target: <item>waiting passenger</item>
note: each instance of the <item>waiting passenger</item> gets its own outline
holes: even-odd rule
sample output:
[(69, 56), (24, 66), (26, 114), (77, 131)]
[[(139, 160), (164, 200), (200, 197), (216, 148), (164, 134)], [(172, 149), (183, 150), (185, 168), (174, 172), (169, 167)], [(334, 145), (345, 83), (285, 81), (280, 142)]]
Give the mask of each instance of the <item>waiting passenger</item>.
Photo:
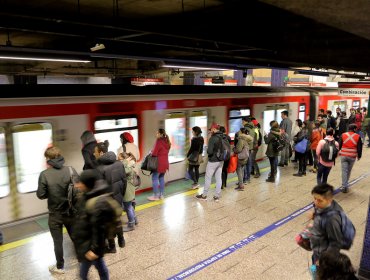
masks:
[(156, 141), (153, 149), (151, 152), (152, 156), (158, 157), (158, 162), (157, 171), (152, 172), (152, 179), (153, 195), (147, 198), (148, 200), (153, 201), (159, 200), (164, 198), (164, 192), (165, 186), (164, 177), (165, 173), (169, 168), (169, 158), (168, 160), (169, 151), (171, 147), (171, 143), (168, 136), (163, 128), (157, 130), (156, 137)]
[(82, 142), (83, 147), (82, 148), (82, 154), (84, 161), (84, 163), (83, 170), (92, 169), (93, 169), (97, 168), (98, 164), (94, 155), (94, 150), (97, 143), (97, 142), (93, 133), (93, 132), (87, 130), (87, 131), (83, 132), (80, 138)]
[(128, 132), (123, 132), (120, 136), (120, 140), (122, 145), (118, 150), (117, 154), (119, 155), (121, 153), (130, 153), (135, 157), (136, 161), (139, 161), (140, 159), (140, 152), (138, 147), (135, 143), (134, 145), (134, 139), (132, 135)]
[(311, 144), (310, 149), (311, 154), (312, 152), (313, 160), (313, 167), (310, 171), (314, 173), (316, 173), (318, 168), (318, 157), (316, 153), (316, 150), (320, 140), (322, 140), (324, 137), (322, 129), (320, 127), (320, 122), (317, 121), (312, 124), (313, 126), (313, 128), (310, 139)]
[(355, 124), (350, 124), (347, 132), (342, 134), (339, 142), (340, 150), (339, 155), (341, 156), (342, 176), (342, 185), (340, 189), (344, 193), (348, 193), (350, 174), (351, 176), (351, 171), (356, 160), (356, 158), (360, 161), (362, 154), (362, 141), (360, 135), (356, 133), (357, 127)]
[(280, 127), (282, 134), (287, 133), (288, 137), (287, 136), (288, 144), (287, 146), (286, 144), (281, 152), (280, 163), (277, 165), (281, 167), (288, 166), (289, 158), (290, 160), (289, 153), (289, 147), (291, 139), (292, 127), (292, 122), (289, 118), (289, 112), (286, 110), (285, 110), (281, 112), (281, 116), (282, 120), (280, 123)]
[(215, 175), (216, 183), (216, 189), (214, 197), (214, 201), (218, 202), (221, 193), (222, 179), (222, 169), (224, 161), (219, 159), (217, 156), (217, 152), (219, 151), (223, 135), (223, 133), (219, 131), (220, 125), (213, 123), (209, 130), (212, 136), (209, 139), (207, 150), (208, 157), (208, 161), (206, 169), (204, 190), (202, 194), (196, 195), (196, 199), (207, 200), (207, 196), (211, 183), (213, 175)]
[(303, 177), (301, 176), (306, 175), (306, 171), (307, 161), (306, 156), (307, 152), (309, 149), (308, 131), (306, 126), (306, 122), (307, 121), (303, 122), (299, 119), (297, 119), (296, 122), (300, 130), (294, 137), (294, 142), (296, 147), (301, 141), (301, 144), (307, 142), (306, 146), (300, 151), (297, 151), (297, 149), (295, 146), (295, 151), (297, 159), (299, 162), (299, 169), (298, 173), (292, 175), (294, 176)]
[(124, 153), (126, 154), (120, 153), (118, 158), (122, 163), (124, 167), (126, 175), (127, 182), (127, 186), (125, 194), (123, 197), (123, 203), (124, 209), (127, 215), (128, 223), (127, 227), (124, 227), (123, 230), (125, 232), (131, 231), (135, 229), (134, 226), (138, 224), (137, 218), (135, 212), (133, 203), (135, 200), (135, 193), (136, 189), (133, 183), (133, 176), (136, 175), (134, 172), (136, 161), (135, 156), (130, 153)]
[(278, 122), (274, 121), (270, 121), (270, 132), (266, 135), (265, 133), (264, 139), (266, 146), (267, 144), (266, 154), (269, 160), (270, 164), (270, 168), (271, 170), (269, 176), (266, 180), (266, 182), (275, 182), (275, 178), (277, 171), (277, 161), (279, 153), (276, 149), (273, 148), (273, 142), (279, 139), (281, 134), (280, 131)]
[(252, 118), (252, 122), (254, 126), (254, 130), (257, 140), (257, 145), (254, 145), (254, 147), (251, 154), (252, 158), (251, 161), (251, 175), (254, 175), (254, 178), (259, 178), (260, 176), (260, 172), (258, 164), (256, 158), (258, 151), (258, 150), (262, 143), (262, 140), (261, 127), (257, 120), (254, 118)]
[(244, 191), (244, 185), (243, 181), (245, 165), (248, 161), (248, 159), (251, 155), (251, 151), (249, 149), (251, 143), (253, 143), (253, 138), (249, 135), (246, 134), (246, 130), (244, 127), (240, 129), (239, 134), (239, 140), (237, 144), (234, 148), (234, 153), (237, 154), (238, 158), (237, 169), (238, 183), (238, 187), (235, 188), (235, 190), (242, 191)]
[[(202, 132), (200, 128), (201, 127), (195, 126), (192, 128), (192, 132), (193, 136), (191, 140), (191, 145), (187, 154), (188, 162), (189, 160), (189, 165), (188, 170), (192, 180), (193, 180), (192, 189), (197, 189), (200, 187), (199, 182), (199, 167), (203, 160), (202, 153), (203, 155), (204, 138), (201, 136)], [(196, 161), (192, 160), (196, 157)], [(195, 157), (193, 156), (195, 153)]]
[[(104, 142), (101, 142), (96, 145), (94, 154), (97, 159), (99, 165), (97, 169), (100, 171), (103, 177), (112, 188), (113, 196), (120, 206), (122, 207), (123, 203), (123, 196), (125, 195), (126, 189), (127, 184), (125, 171), (122, 167), (122, 163), (118, 161), (116, 156), (114, 152), (108, 151), (109, 143), (106, 139)], [(118, 246), (122, 248), (125, 246), (125, 240), (123, 234), (122, 223), (117, 229)], [(108, 239), (108, 244), (107, 253), (116, 253), (115, 239)]]
[(323, 151), (324, 145), (325, 147), (326, 142), (330, 143), (333, 142), (336, 148), (339, 150), (339, 144), (334, 139), (334, 135), (333, 137), (334, 132), (333, 128), (329, 128), (326, 133), (326, 137), (322, 140), (320, 140), (318, 144), (315, 152), (316, 156), (319, 160), (318, 165), (317, 178), (317, 182), (318, 186), (320, 184), (327, 183), (327, 179), (331, 169), (335, 162), (334, 152), (332, 156), (333, 156), (332, 160), (329, 160), (329, 153), (327, 156), (326, 153), (331, 151)]
[[(245, 127), (247, 131), (247, 134), (251, 136), (253, 140), (252, 144), (250, 147), (250, 151), (252, 151), (257, 148), (258, 148), (258, 142), (257, 138), (258, 138), (255, 132), (254, 125), (251, 116), (247, 116), (242, 118), (242, 123), (244, 128)], [(245, 168), (243, 182), (245, 184), (250, 183), (250, 179), (252, 167), (252, 157), (249, 157), (247, 163), (245, 164)]]
[[(226, 159), (228, 160), (225, 160), (223, 165), (222, 172), (222, 184), (221, 189), (223, 189), (227, 187), (227, 178), (228, 174), (227, 170), (230, 160), (231, 159)], [(220, 127), (220, 132), (224, 133), (223, 134), (223, 137), (226, 138), (230, 145), (232, 141), (230, 136), (226, 133), (226, 131), (225, 127), (221, 126)]]
[[(63, 239), (63, 225), (66, 228), (68, 233), (72, 240), (71, 233), (72, 225), (75, 217), (69, 213), (68, 194), (68, 188), (72, 178), (71, 177), (70, 168), (63, 166), (65, 161), (58, 147), (48, 147), (44, 154), (47, 164), (47, 169), (40, 173), (38, 183), (38, 188), (36, 194), (39, 199), (47, 199), (49, 213), (48, 224), (53, 241), (56, 260), (56, 265), (49, 266), (49, 270), (51, 273), (64, 274)], [(72, 168), (73, 175), (77, 178), (78, 176), (77, 172)]]
[(354, 280), (358, 279), (355, 274), (355, 270), (348, 256), (342, 253), (335, 251), (328, 250), (322, 253), (319, 260), (319, 264), (317, 270), (317, 280)]
[[(80, 263), (80, 278), (86, 280), (91, 265), (94, 265), (98, 271), (100, 279), (109, 279), (109, 274), (108, 269), (103, 258), (105, 250), (105, 241), (108, 237), (108, 228), (107, 221), (111, 221), (114, 210), (111, 202), (109, 202), (107, 196), (110, 195), (111, 188), (97, 170), (86, 170), (81, 173), (80, 181), (75, 185), (81, 190), (83, 194), (79, 201), (79, 212), (73, 232), (73, 238), (78, 260)], [(119, 207), (118, 203), (115, 207)]]

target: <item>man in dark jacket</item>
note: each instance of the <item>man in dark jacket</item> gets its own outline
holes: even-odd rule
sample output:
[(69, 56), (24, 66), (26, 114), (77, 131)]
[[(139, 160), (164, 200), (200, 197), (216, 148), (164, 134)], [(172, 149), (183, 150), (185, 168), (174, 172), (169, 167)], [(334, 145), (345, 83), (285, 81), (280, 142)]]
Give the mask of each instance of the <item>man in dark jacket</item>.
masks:
[[(79, 201), (79, 209), (76, 223), (74, 227), (73, 238), (78, 261), (81, 263), (80, 268), (80, 275), (81, 279), (87, 279), (88, 272), (91, 265), (94, 265), (98, 271), (101, 279), (109, 279), (109, 274), (108, 269), (103, 259), (105, 247), (105, 239), (107, 238), (108, 230), (107, 221), (111, 221), (115, 216), (112, 203), (108, 201), (109, 197), (115, 202), (111, 197), (110, 187), (97, 170), (86, 170), (81, 173), (80, 180), (76, 185), (83, 193)], [(120, 208), (117, 202), (115, 208)]]
[[(98, 143), (95, 148), (94, 154), (97, 159), (98, 169), (111, 188), (114, 198), (122, 208), (123, 202), (123, 196), (125, 195), (127, 183), (124, 167), (120, 161), (118, 161), (116, 156), (114, 152), (108, 151), (109, 143), (106, 139), (106, 141)], [(125, 244), (122, 225), (121, 224), (117, 231), (117, 235), (119, 247), (123, 248)], [(116, 253), (115, 243), (114, 239), (108, 239), (109, 247), (107, 252), (112, 253)]]
[(325, 228), (322, 227), (322, 221), (328, 213), (333, 210), (343, 211), (342, 207), (333, 199), (334, 188), (328, 184), (322, 184), (314, 187), (311, 192), (313, 196), (314, 206), (314, 212), (312, 213), (313, 225), (312, 229), (310, 231), (312, 235), (310, 238), (311, 246), (313, 253), (312, 260), (315, 265), (319, 259), (322, 252), (329, 250), (334, 250), (339, 253), (344, 239), (341, 228), (341, 217), (339, 213), (332, 215), (326, 219)]
[(94, 149), (97, 143), (97, 142), (93, 133), (94, 132), (88, 131), (84, 131), (80, 138), (82, 142), (83, 147), (81, 152), (84, 160), (84, 163), (83, 170), (92, 169), (97, 168), (98, 164), (94, 155)]
[[(49, 267), (49, 271), (53, 273), (64, 274), (63, 241), (63, 225), (65, 226), (69, 235), (71, 236), (71, 229), (74, 216), (68, 215), (69, 206), (68, 199), (68, 187), (72, 179), (69, 168), (63, 166), (64, 160), (59, 149), (56, 147), (51, 147), (46, 149), (44, 154), (47, 161), (48, 168), (40, 173), (38, 184), (37, 197), (40, 199), (47, 199), (49, 214), (48, 224), (52, 238), (53, 238), (55, 255), (57, 264)], [(72, 168), (73, 174), (78, 177), (77, 172)]]
[(207, 149), (208, 159), (207, 168), (206, 166), (205, 182), (203, 194), (196, 195), (196, 199), (207, 200), (207, 196), (211, 183), (212, 178), (215, 174), (216, 184), (216, 189), (214, 197), (214, 201), (218, 202), (221, 193), (222, 179), (222, 170), (224, 161), (219, 159), (217, 155), (221, 145), (222, 145), (222, 138), (224, 137), (223, 132), (219, 131), (220, 127), (219, 125), (214, 123), (209, 130), (211, 134), (211, 136), (209, 140)]

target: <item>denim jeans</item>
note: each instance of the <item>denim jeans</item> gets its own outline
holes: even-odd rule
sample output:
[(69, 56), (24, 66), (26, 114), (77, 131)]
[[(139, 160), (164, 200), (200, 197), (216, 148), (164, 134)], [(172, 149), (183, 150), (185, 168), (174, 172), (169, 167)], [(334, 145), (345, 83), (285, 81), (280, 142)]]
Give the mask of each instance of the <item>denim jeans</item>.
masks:
[(124, 209), (127, 215), (128, 221), (131, 225), (132, 224), (135, 222), (135, 217), (136, 217), (134, 208), (132, 202), (133, 201), (129, 201), (127, 202), (123, 202)]
[(238, 160), (237, 167), (236, 174), (237, 172), (239, 186), (242, 186), (243, 185), (244, 171), (244, 165), (242, 165)]
[(56, 260), (56, 265), (58, 269), (63, 269), (64, 267), (64, 259), (63, 254), (64, 256), (63, 247), (63, 225), (65, 226), (70, 237), (71, 237), (71, 229), (73, 221), (71, 217), (63, 215), (59, 213), (49, 213), (48, 224), (53, 241), (54, 245), (54, 249)]
[(280, 162), (281, 166), (283, 164), (287, 165), (289, 161), (289, 144), (286, 144), (281, 152)]
[(317, 178), (317, 183), (318, 185), (322, 184), (327, 183), (327, 179), (332, 167), (327, 167), (323, 165), (320, 163), (318, 163)]
[(109, 280), (109, 274), (108, 269), (105, 263), (103, 258), (98, 258), (97, 260), (91, 261), (85, 260), (81, 262), (80, 267), (80, 278), (84, 280), (87, 280), (88, 272), (92, 264), (93, 265), (94, 265), (98, 271), (99, 275), (101, 280)]
[(348, 182), (350, 178), (352, 168), (356, 160), (356, 158), (344, 156), (341, 156), (342, 177), (342, 187), (347, 188), (349, 187), (349, 183)]
[(206, 169), (205, 180), (203, 195), (206, 196), (209, 190), (211, 183), (213, 175), (215, 175), (216, 183), (216, 189), (215, 196), (219, 197), (221, 193), (222, 177), (222, 170), (224, 162), (223, 161), (219, 162), (212, 162), (208, 161)]
[(251, 169), (251, 157), (250, 155), (246, 164), (245, 163), (244, 171), (244, 175), (243, 182), (245, 183), (250, 181)]
[(278, 157), (268, 157), (270, 164), (270, 176), (271, 178), (275, 178), (277, 171)]
[(156, 196), (158, 197), (162, 195), (163, 197), (164, 193), (164, 189), (165, 185), (164, 178), (165, 173), (152, 172), (152, 183), (154, 196)]

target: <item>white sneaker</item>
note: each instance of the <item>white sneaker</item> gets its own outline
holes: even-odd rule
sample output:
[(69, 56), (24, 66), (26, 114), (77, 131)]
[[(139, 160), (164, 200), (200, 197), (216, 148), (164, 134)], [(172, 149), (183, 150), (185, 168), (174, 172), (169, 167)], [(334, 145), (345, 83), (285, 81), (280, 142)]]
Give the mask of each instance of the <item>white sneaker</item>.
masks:
[(148, 197), (147, 199), (150, 201), (158, 201), (160, 198), (156, 196), (153, 195), (153, 196)]
[(193, 185), (195, 184), (193, 184), (191, 188), (191, 189), (196, 190), (194, 189), (199, 189), (200, 185), (198, 184)]
[(60, 274), (65, 274), (65, 270), (63, 269), (59, 269), (55, 266), (57, 265), (51, 265), (53, 266), (49, 266), (49, 270), (51, 273)]

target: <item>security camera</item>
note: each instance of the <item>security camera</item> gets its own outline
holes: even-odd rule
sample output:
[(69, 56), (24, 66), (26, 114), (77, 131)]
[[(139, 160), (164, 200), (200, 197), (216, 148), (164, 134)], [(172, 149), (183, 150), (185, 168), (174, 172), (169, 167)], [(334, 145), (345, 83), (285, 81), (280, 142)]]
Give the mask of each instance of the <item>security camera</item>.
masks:
[(103, 44), (97, 44), (93, 47), (89, 49), (92, 51), (96, 51), (100, 50), (105, 49), (105, 45)]

